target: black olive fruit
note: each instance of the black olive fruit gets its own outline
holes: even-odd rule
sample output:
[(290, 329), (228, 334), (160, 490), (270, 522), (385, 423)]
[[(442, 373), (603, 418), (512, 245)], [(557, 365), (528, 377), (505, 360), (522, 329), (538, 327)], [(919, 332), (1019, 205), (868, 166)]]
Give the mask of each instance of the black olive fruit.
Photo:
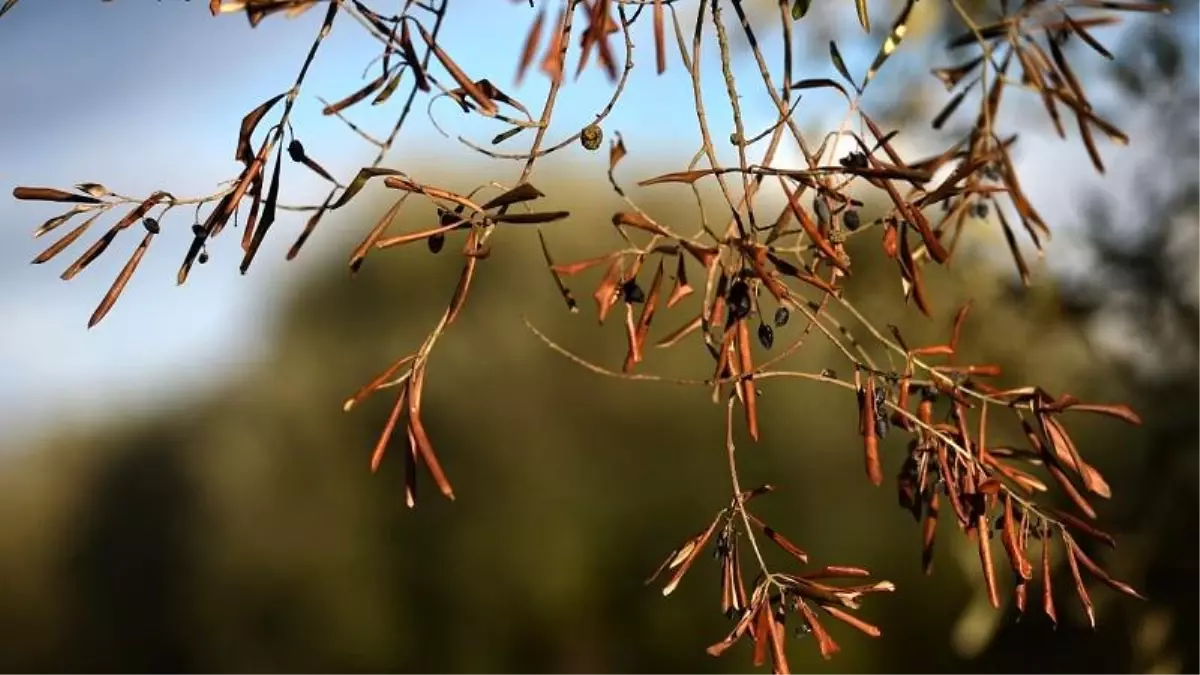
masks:
[(817, 217), (819, 222), (823, 225), (830, 223), (831, 214), (828, 205), (824, 199), (819, 195), (815, 197), (814, 196), (812, 205), (813, 210)]
[(158, 234), (160, 231), (160, 225), (156, 219), (147, 217), (143, 219), (143, 224), (145, 228), (149, 233), (154, 234)]
[(752, 308), (752, 304), (747, 283), (743, 279), (738, 279), (731, 285), (727, 299), (729, 307), (729, 314), (731, 321), (736, 321), (746, 317), (750, 314)]
[(621, 290), (622, 297), (625, 302), (632, 304), (639, 304), (645, 302), (645, 295), (643, 289), (637, 284), (636, 279), (630, 279), (623, 283)]
[(844, 168), (863, 169), (869, 167), (869, 161), (867, 157), (863, 152), (855, 150), (850, 152), (838, 161)]
[(303, 146), (299, 140), (293, 139), (289, 144), (287, 148), (287, 152), (291, 160), (295, 162), (302, 162), (305, 158), (305, 151)]
[(842, 218), (844, 228), (852, 232), (857, 230), (861, 225), (860, 213), (856, 210), (851, 209), (844, 212)]
[(788, 322), (790, 318), (790, 312), (787, 307), (781, 306), (777, 308), (774, 317), (774, 322), (775, 326), (780, 327), (785, 326)]
[(757, 336), (761, 345), (768, 350), (772, 348), (774, 341), (774, 332), (770, 325), (763, 323), (758, 326)]
[(438, 233), (428, 237), (427, 242), (429, 250), (435, 254), (439, 253), (443, 248), (445, 243), (445, 233)]

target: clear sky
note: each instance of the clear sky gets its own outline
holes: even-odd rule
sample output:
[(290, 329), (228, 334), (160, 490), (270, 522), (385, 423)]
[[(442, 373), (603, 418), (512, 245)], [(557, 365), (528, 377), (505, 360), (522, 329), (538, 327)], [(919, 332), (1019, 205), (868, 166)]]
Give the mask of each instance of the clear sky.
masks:
[[(300, 261), (283, 266), (283, 255), (304, 219), (285, 214), (246, 277), (237, 274), (236, 237), (222, 237), (209, 265), (194, 272), (185, 287), (172, 281), (188, 239), (189, 214), (175, 213), (116, 308), (95, 330), (85, 329), (87, 318), (136, 243), (133, 237), (118, 240), (113, 249), (69, 284), (56, 278), (82, 246), (41, 267), (27, 263), (53, 239), (32, 240), (31, 230), (58, 210), (9, 199), (13, 185), (67, 186), (82, 181), (99, 181), (124, 194), (143, 195), (162, 188), (179, 195), (203, 194), (237, 173), (232, 151), (240, 118), (264, 99), (288, 88), (324, 10), (321, 6), (295, 21), (272, 16), (253, 31), (241, 15), (210, 18), (205, 2), (129, 0), (112, 2), (24, 0), (0, 21), (0, 185), (0, 444), (60, 419), (103, 418), (117, 409), (144, 410), (172, 399), (166, 393), (208, 382), (254, 356), (269, 321), (272, 302), (309, 259), (336, 245), (343, 256), (346, 237), (316, 235)], [(321, 117), (316, 95), (335, 101), (359, 86), (359, 77), (377, 50), (352, 21), (338, 24), (305, 88), (294, 123), (308, 150), (334, 172), (346, 177), (374, 153), (335, 120)], [(533, 15), (525, 3), (472, 0), (464, 5), (487, 5), (487, 16), (456, 15), (446, 27), (446, 43), (467, 73), (489, 77), (524, 101), (536, 102), (546, 83), (533, 72), (522, 89), (511, 88), (517, 48)], [(664, 103), (691, 96), (687, 81), (680, 77), (654, 78), (650, 51), (634, 58), (646, 62), (630, 84), (630, 95), (606, 128), (621, 130), (633, 148), (686, 163), (694, 151), (695, 117), (668, 113), (687, 109)], [(1104, 184), (1094, 177), (1083, 148), (1036, 133), (1023, 140), (1019, 160), (1030, 195), (1051, 224), (1069, 228), (1086, 186), (1119, 186), (1133, 162), (1119, 162)], [(584, 124), (610, 91), (595, 70), (566, 89), (558, 117)], [(405, 170), (404, 154), (450, 142), (429, 127), (421, 103), (412, 127), (402, 136), (391, 164)], [(448, 101), (435, 107), (446, 128), (484, 142), (498, 130), (483, 123), (464, 123)], [(862, 73), (879, 39), (859, 37), (842, 44), (852, 72)], [(352, 108), (351, 117), (382, 136), (396, 101), (386, 109)], [(801, 62), (799, 77), (832, 76), (823, 48), (809, 50), (819, 58)], [(313, 201), (318, 182), (289, 181), (287, 201)], [(758, 100), (747, 100), (749, 128), (759, 130), (771, 119)], [(803, 121), (816, 122), (842, 112), (815, 101)], [(704, 82), (708, 92), (720, 93), (719, 68)], [(1099, 34), (1114, 45), (1120, 30)], [(570, 122), (551, 137), (572, 132)], [(521, 149), (528, 140), (514, 140), (511, 149)]]

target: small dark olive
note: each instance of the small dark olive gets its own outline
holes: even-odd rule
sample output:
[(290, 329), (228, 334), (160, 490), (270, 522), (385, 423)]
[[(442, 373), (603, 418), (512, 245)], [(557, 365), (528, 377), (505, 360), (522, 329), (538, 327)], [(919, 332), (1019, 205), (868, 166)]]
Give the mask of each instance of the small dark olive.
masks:
[(621, 293), (624, 301), (631, 304), (639, 304), (645, 302), (645, 295), (643, 289), (637, 284), (636, 279), (631, 279), (622, 284)]
[(736, 321), (749, 315), (752, 308), (752, 303), (749, 292), (749, 288), (747, 284), (744, 280), (738, 279), (731, 285), (727, 299), (729, 306), (730, 316)]
[(204, 225), (198, 223), (194, 223), (191, 229), (193, 234), (197, 236), (200, 236), (204, 234)]
[(198, 264), (206, 264), (209, 259), (209, 254), (206, 252), (201, 252), (198, 257)]
[(830, 223), (831, 214), (827, 203), (820, 195), (813, 197), (813, 202), (812, 204), (813, 210), (817, 217), (819, 222), (823, 225)]
[(160, 225), (156, 219), (147, 217), (143, 219), (143, 224), (145, 228), (149, 233), (154, 234), (158, 234), (160, 231)]
[(843, 227), (852, 232), (857, 230), (861, 225), (860, 213), (856, 210), (851, 209), (844, 212), (842, 216)]
[(985, 202), (976, 202), (974, 205), (974, 215), (978, 218), (987, 218), (989, 211), (989, 205)]
[(444, 227), (457, 224), (461, 227), (466, 225), (465, 224), (462, 214), (465, 208), (464, 206), (460, 205), (452, 211), (442, 209), (438, 209), (439, 221), (439, 225)]
[(774, 342), (774, 332), (770, 325), (763, 323), (758, 326), (757, 336), (760, 343), (765, 349), (771, 349)]
[(867, 157), (863, 152), (855, 150), (850, 152), (838, 161), (844, 168), (863, 169), (869, 167), (869, 161)]
[(787, 307), (780, 306), (776, 311), (774, 317), (774, 322), (775, 326), (780, 327), (785, 326), (788, 322), (790, 318), (790, 312)]
[(427, 240), (428, 247), (431, 252), (435, 254), (439, 253), (444, 247), (446, 237), (444, 233), (439, 233), (430, 236)]
[(306, 158), (304, 147), (299, 140), (294, 139), (288, 144), (287, 151), (289, 156), (292, 161), (301, 162)]

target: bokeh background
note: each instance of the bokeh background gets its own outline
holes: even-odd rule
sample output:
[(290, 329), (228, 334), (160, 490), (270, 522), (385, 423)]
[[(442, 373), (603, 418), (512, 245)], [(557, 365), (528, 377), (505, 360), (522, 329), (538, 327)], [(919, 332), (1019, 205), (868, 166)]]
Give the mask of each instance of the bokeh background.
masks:
[[(727, 499), (720, 414), (702, 391), (602, 380), (551, 352), (523, 327), (523, 316), (585, 356), (612, 364), (623, 356), (619, 325), (596, 329), (581, 282), (584, 313), (569, 315), (544, 271), (533, 231), (501, 232), (465, 313), (432, 360), (425, 420), (460, 499), (448, 504), (426, 488), (415, 512), (404, 507), (400, 461), (371, 476), (366, 459), (390, 407), (384, 395), (345, 415), (341, 400), (423, 337), (450, 295), (458, 270), (453, 244), (438, 257), (421, 247), (378, 253), (351, 279), (345, 257), (388, 203), (372, 190), (324, 223), (297, 261), (282, 261), (304, 218), (285, 214), (246, 277), (236, 273), (237, 237), (226, 237), (184, 287), (173, 285), (191, 216), (175, 213), (115, 310), (91, 332), (85, 321), (125, 259), (114, 251), (68, 285), (54, 277), (63, 263), (27, 264), (45, 245), (28, 234), (54, 210), (0, 199), (0, 669), (15, 671), (746, 671), (745, 645), (716, 660), (702, 651), (729, 629), (717, 608), (717, 569), (701, 561), (669, 600), (641, 583), (666, 555)], [(1197, 655), (1197, 231), (1197, 20), (1195, 3), (1181, 3), (1171, 16), (1129, 15), (1123, 27), (1096, 31), (1119, 57), (1107, 63), (1076, 41), (1068, 47), (1099, 109), (1134, 138), (1131, 148), (1101, 147), (1110, 171), (1097, 177), (1078, 138), (1057, 140), (1035, 98), (1013, 102), (1005, 122), (1022, 133), (1016, 160), (1029, 194), (1056, 232), (1031, 289), (1019, 288), (995, 225), (975, 222), (962, 257), (929, 279), (940, 319), (928, 321), (898, 304), (894, 271), (881, 264), (873, 236), (855, 240), (852, 291), (878, 323), (897, 323), (913, 343), (940, 338), (959, 302), (976, 303), (963, 340), (969, 356), (1004, 365), (1006, 383), (1034, 382), (1087, 399), (1130, 402), (1146, 419), (1140, 429), (1085, 417), (1071, 421), (1076, 440), (1113, 485), (1115, 498), (1100, 509), (1120, 547), (1092, 554), (1151, 598), (1143, 604), (1096, 587), (1099, 627), (1093, 632), (1070, 595), (1060, 596), (1060, 625), (987, 607), (974, 550), (946, 535), (931, 579), (920, 573), (919, 528), (895, 503), (894, 486), (874, 489), (862, 478), (853, 400), (807, 383), (764, 386), (764, 441), (743, 452), (743, 482), (779, 486), (758, 508), (820, 563), (860, 564), (897, 583), (896, 594), (869, 602), (862, 615), (884, 629), (877, 641), (835, 626), (844, 651), (829, 663), (801, 641), (790, 652), (796, 670), (1196, 672)], [(202, 194), (233, 174), (236, 125), (244, 113), (290, 84), (322, 12), (250, 27), (238, 16), (210, 19), (202, 2), (38, 3), (26, 0), (0, 22), (0, 184), (60, 186), (95, 180), (125, 194)], [(926, 121), (946, 99), (927, 68), (952, 62), (940, 49), (954, 21), (938, 3), (920, 3), (912, 35), (867, 96), (866, 107), (911, 153), (938, 147)], [(631, 152), (620, 170), (629, 179), (681, 167), (696, 149), (688, 86), (676, 74), (659, 80), (643, 67), (605, 130), (621, 131)], [(346, 23), (331, 36), (297, 108), (296, 129), (311, 155), (342, 176), (374, 154), (320, 106), (355, 89), (375, 47)], [(573, 147), (542, 162), (533, 182), (574, 217), (545, 230), (559, 259), (584, 257), (614, 243), (607, 219), (620, 205), (604, 186), (605, 155)], [(522, 3), (468, 4), (447, 26), (447, 44), (466, 70), (508, 86), (530, 10)], [(518, 164), (481, 160), (429, 124), (421, 110), (388, 162), (429, 182), (462, 189), (519, 172)], [(818, 6), (799, 28), (800, 75), (830, 76), (826, 43), (835, 37), (853, 73), (870, 62), (894, 5), (871, 2), (877, 31), (862, 36), (849, 9)], [(567, 87), (554, 137), (584, 125), (608, 91), (591, 72)], [(686, 188), (635, 192), (654, 214), (675, 221), (696, 217)], [(804, 128), (824, 131), (844, 114), (836, 99), (812, 95), (798, 109)], [(462, 118), (443, 100), (432, 110), (450, 133), (486, 140), (496, 129)], [(295, 171), (285, 177), (284, 197), (293, 204), (320, 199), (320, 183)], [(684, 351), (651, 355), (646, 367), (676, 373), (704, 363)], [(383, 135), (395, 105), (352, 109), (350, 118)], [(814, 340), (796, 360), (796, 368), (838, 367), (837, 355)], [(719, 71), (706, 79), (715, 126), (723, 124)], [(531, 106), (546, 89), (537, 76), (512, 92)], [(748, 127), (763, 128), (771, 114), (751, 95)], [(904, 439), (884, 443), (889, 475), (899, 468)], [(425, 207), (407, 209), (396, 230), (430, 222)], [(737, 63), (746, 83), (753, 74), (743, 48)]]

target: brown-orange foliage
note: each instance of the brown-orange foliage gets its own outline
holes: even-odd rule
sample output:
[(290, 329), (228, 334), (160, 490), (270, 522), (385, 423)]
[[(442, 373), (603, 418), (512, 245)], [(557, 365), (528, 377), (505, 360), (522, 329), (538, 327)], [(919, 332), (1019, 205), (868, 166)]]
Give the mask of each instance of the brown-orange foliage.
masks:
[[(721, 607), (734, 627), (708, 651), (717, 656), (745, 636), (754, 642), (754, 663), (787, 673), (785, 623), (795, 620), (827, 658), (840, 649), (820, 618), (829, 616), (874, 637), (881, 631), (851, 613), (868, 594), (894, 589), (857, 566), (828, 565), (801, 572), (769, 566), (759, 541), (767, 540), (804, 566), (809, 555), (751, 512), (749, 502), (774, 488), (740, 485), (734, 429), (743, 425), (751, 442), (770, 430), (758, 413), (758, 390), (772, 379), (804, 379), (857, 395), (866, 475), (875, 486), (884, 482), (878, 441), (893, 430), (911, 437), (897, 482), (900, 504), (920, 522), (927, 571), (943, 504), (964, 535), (976, 542), (990, 602), (1000, 606), (993, 538), (1013, 569), (1015, 606), (1025, 612), (1029, 584), (1041, 578), (1043, 612), (1057, 621), (1048, 557), (1056, 541), (1066, 555), (1075, 594), (1095, 622), (1082, 571), (1124, 594), (1140, 597), (1133, 588), (1112, 578), (1077, 546), (1077, 536), (1113, 545), (1113, 538), (1095, 525), (1091, 499), (1111, 497), (1105, 478), (1083, 458), (1062, 421), (1069, 412), (1092, 412), (1136, 424), (1139, 417), (1126, 406), (1087, 403), (1035, 387), (992, 384), (1001, 374), (997, 365), (956, 362), (967, 306), (958, 309), (944, 344), (910, 346), (895, 327), (881, 328), (857, 309), (840, 284), (853, 272), (847, 239), (875, 235), (897, 268), (903, 301), (931, 318), (936, 312), (925, 292), (924, 272), (953, 258), (964, 227), (994, 213), (1023, 282), (1030, 276), (1006, 211), (1009, 207), (1038, 250), (1050, 230), (1023, 191), (1009, 153), (1017, 137), (996, 127), (1005, 93), (1037, 96), (1061, 136), (1065, 116), (1073, 116), (1096, 169), (1103, 171), (1094, 133), (1124, 145), (1128, 138), (1093, 109), (1061, 46), (1073, 39), (1112, 59), (1089, 29), (1114, 23), (1122, 11), (1160, 12), (1160, 5), (1116, 0), (1000, 1), (985, 23), (949, 0), (964, 30), (945, 45), (957, 63), (931, 71), (952, 95), (931, 123), (938, 129), (978, 91), (974, 124), (935, 156), (905, 159), (859, 101), (907, 33), (912, 0), (903, 3), (866, 74), (856, 80), (831, 42), (830, 57), (842, 80), (792, 78), (792, 25), (808, 12), (806, 0), (778, 1), (782, 64), (772, 70), (761, 49), (764, 19), (748, 15), (741, 0), (556, 0), (534, 9), (527, 36), (511, 41), (518, 82), (534, 63), (551, 84), (537, 116), (487, 78), (465, 72), (440, 39), (450, 0), (406, 1), (386, 11), (365, 0), (210, 0), (212, 14), (244, 13), (253, 26), (277, 12), (291, 17), (323, 3), (325, 17), (290, 89), (269, 98), (243, 118), (236, 142), (240, 174), (215, 194), (184, 199), (162, 190), (143, 198), (126, 196), (93, 182), (67, 189), (16, 187), (14, 198), (71, 205), (35, 231), (41, 237), (79, 215), (88, 217), (32, 261), (42, 265), (72, 245), (103, 215), (126, 208), (117, 221), (66, 269), (68, 280), (101, 255), (123, 231), (140, 224), (146, 232), (88, 323), (95, 326), (110, 311), (173, 208), (195, 206), (194, 238), (178, 272), (179, 283), (208, 258), (206, 244), (231, 224), (242, 227), (244, 273), (282, 208), (311, 214), (287, 257), (293, 258), (325, 215), (346, 205), (375, 177), (399, 196), (349, 258), (353, 273), (373, 251), (423, 241), (437, 254), (451, 237), (461, 240), (461, 273), (448, 305), (422, 344), (393, 363), (344, 403), (347, 411), (377, 391), (393, 390), (394, 406), (369, 462), (376, 470), (399, 429), (406, 464), (406, 503), (413, 506), (421, 466), (448, 499), (455, 495), (422, 419), (422, 390), (438, 341), (464, 309), (479, 266), (491, 255), (491, 238), (511, 227), (542, 226), (571, 216), (535, 207), (544, 194), (532, 185), (538, 159), (578, 143), (593, 151), (603, 143), (602, 125), (620, 100), (633, 65), (634, 38), (652, 40), (656, 73), (681, 72), (692, 82), (698, 153), (682, 170), (639, 180), (638, 185), (687, 184), (696, 191), (699, 227), (657, 221), (629, 195), (616, 173), (628, 150), (619, 133), (609, 143), (607, 179), (626, 206), (611, 219), (623, 246), (576, 262), (556, 262), (539, 228), (546, 265), (571, 312), (580, 311), (566, 280), (597, 270), (593, 296), (601, 324), (615, 311), (626, 326), (627, 355), (620, 369), (591, 363), (529, 326), (546, 345), (596, 373), (610, 377), (711, 388), (714, 403), (724, 401), (731, 496), (710, 523), (670, 553), (660, 569), (669, 595), (703, 552), (714, 548), (721, 570)], [(310, 67), (335, 21), (353, 23), (381, 47), (379, 76), (323, 110), (333, 116), (369, 98), (378, 105), (399, 94), (404, 102), (385, 141), (359, 132), (379, 153), (344, 185), (308, 154), (291, 129), (290, 115)], [(492, 118), (499, 130), (491, 145), (532, 134), (528, 151), (504, 153), (462, 141), (490, 157), (524, 161), (514, 181), (473, 187), (429, 185), (383, 163), (420, 94), (450, 97), (467, 113)], [(601, 69), (613, 85), (611, 97), (589, 126), (554, 143), (547, 140), (571, 58), (577, 74), (590, 66)], [(764, 132), (745, 128), (732, 66), (730, 30), (746, 38), (778, 117)], [(721, 165), (704, 108), (700, 72), (721, 66), (734, 126), (738, 165)], [(800, 92), (814, 89), (837, 91), (848, 104), (842, 124), (816, 142), (802, 134), (793, 116)], [(638, 372), (654, 349), (689, 344), (711, 358), (712, 369), (687, 380)], [(327, 180), (329, 191), (318, 204), (287, 208), (279, 202), (282, 167), (290, 160)], [(851, 377), (783, 368), (815, 331), (848, 361)], [(410, 196), (437, 206), (437, 227), (391, 235), (387, 231)], [(1001, 413), (1013, 415), (1028, 439), (1025, 448), (989, 443), (988, 423)], [(875, 188), (891, 204), (874, 222), (863, 222), (851, 186)], [(683, 297), (700, 293), (700, 312), (678, 318), (671, 333), (651, 343), (652, 322), (671, 319)], [(779, 185), (787, 204), (773, 215), (756, 202), (764, 183)], [(696, 184), (714, 180), (726, 204), (720, 214), (708, 212)], [(804, 158), (804, 169), (772, 166), (783, 143), (794, 143)], [(1070, 499), (1079, 516), (1042, 504), (1053, 485)], [(804, 326), (776, 349), (776, 336), (795, 316)], [(703, 64), (702, 46), (714, 41), (720, 64)], [(867, 2), (855, 0), (860, 25), (871, 31)], [(679, 19), (690, 11), (697, 29), (686, 36)], [(833, 157), (841, 139), (851, 139), (856, 150)], [(752, 164), (747, 152), (765, 142), (760, 161)], [(1041, 564), (1033, 565), (1030, 541), (1036, 541)], [(746, 552), (754, 575), (747, 587)]]

